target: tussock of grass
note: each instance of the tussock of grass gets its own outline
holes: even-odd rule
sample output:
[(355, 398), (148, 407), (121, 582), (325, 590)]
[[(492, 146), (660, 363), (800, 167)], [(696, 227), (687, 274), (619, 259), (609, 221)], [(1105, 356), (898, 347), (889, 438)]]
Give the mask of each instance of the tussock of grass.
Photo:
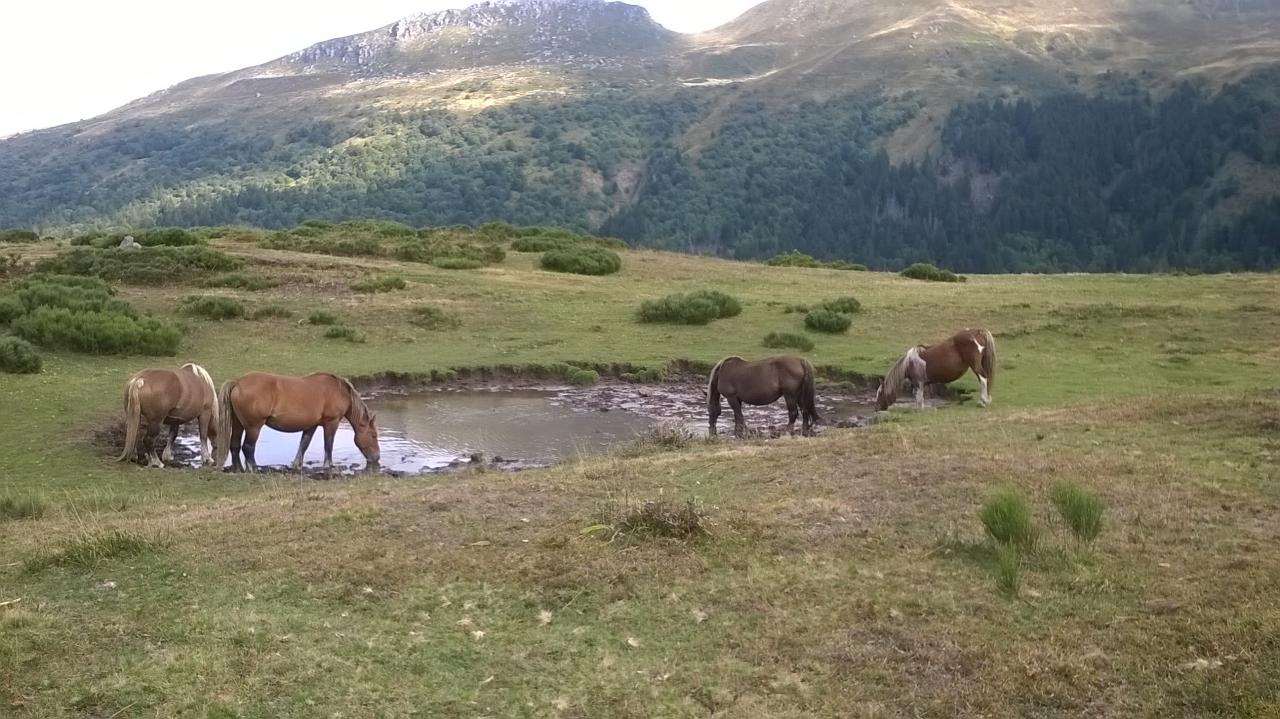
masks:
[(707, 514), (701, 505), (692, 500), (679, 504), (663, 500), (649, 500), (637, 506), (629, 506), (615, 516), (611, 523), (615, 537), (622, 536), (639, 540), (661, 538), (687, 541), (700, 538), (709, 534), (707, 527)]
[(634, 441), (623, 450), (623, 456), (638, 456), (652, 452), (675, 451), (684, 449), (699, 441), (699, 437), (684, 425), (676, 422), (663, 422), (650, 428), (636, 437)]
[(573, 385), (586, 386), (593, 385), (599, 381), (600, 376), (597, 371), (590, 369), (581, 369), (575, 368), (566, 374), (566, 381)]
[(337, 325), (329, 327), (323, 337), (330, 339), (338, 339), (347, 341), (353, 343), (361, 344), (366, 342), (365, 336), (354, 329), (346, 326)]
[(410, 323), (420, 328), (434, 331), (455, 329), (461, 326), (461, 320), (455, 315), (433, 305), (423, 304), (411, 308)]
[(795, 349), (804, 352), (812, 351), (815, 346), (813, 340), (803, 335), (793, 333), (771, 332), (762, 339), (763, 346), (774, 349)]
[(1091, 542), (1100, 534), (1103, 524), (1104, 505), (1101, 499), (1093, 495), (1080, 486), (1072, 482), (1063, 481), (1055, 484), (1051, 494), (1051, 501), (1061, 517), (1078, 541), (1086, 543)]
[(403, 278), (395, 275), (379, 275), (369, 277), (353, 282), (350, 286), (353, 291), (364, 293), (375, 293), (388, 292), (405, 289), (408, 285)]
[(996, 551), (994, 570), (998, 589), (1005, 595), (1009, 597), (1017, 596), (1021, 583), (1021, 556), (1016, 546), (1006, 545), (1000, 545)]
[(290, 310), (280, 305), (269, 304), (259, 307), (252, 311), (250, 318), (254, 320), (258, 320), (274, 318), (292, 318), (294, 313)]
[(832, 334), (844, 333), (850, 327), (852, 320), (847, 314), (826, 309), (819, 309), (809, 312), (805, 317), (805, 327), (814, 331)]
[(110, 529), (87, 532), (64, 544), (61, 548), (29, 559), (25, 564), (27, 571), (38, 571), (53, 567), (91, 568), (111, 559), (142, 556), (160, 550), (165, 543), (153, 536), (130, 530)]
[(182, 306), (184, 312), (190, 315), (218, 321), (241, 318), (245, 317), (247, 313), (244, 304), (235, 298), (211, 295), (191, 296), (186, 299)]
[(825, 301), (818, 308), (838, 313), (851, 314), (857, 313), (861, 311), (861, 303), (856, 298), (849, 296), (839, 298)]
[(1004, 489), (992, 494), (984, 503), (980, 513), (980, 518), (987, 534), (999, 544), (1014, 547), (1021, 551), (1029, 552), (1034, 550), (1039, 538), (1039, 534), (1026, 499), (1021, 493), (1013, 489)]
[(335, 314), (325, 311), (315, 311), (308, 316), (307, 321), (310, 325), (325, 326), (338, 325), (339, 319)]
[(230, 272), (217, 275), (208, 279), (202, 284), (206, 287), (216, 287), (238, 289), (249, 291), (259, 291), (272, 288), (278, 284), (275, 280), (242, 272)]
[(9, 520), (32, 519), (42, 517), (46, 510), (46, 506), (43, 500), (37, 497), (28, 495), (9, 495), (0, 497), (0, 520)]
[(484, 262), (478, 259), (466, 257), (438, 257), (431, 260), (431, 265), (441, 269), (454, 270), (471, 270), (478, 269), (484, 266)]
[(0, 338), (0, 372), (15, 374), (35, 374), (40, 372), (42, 368), (42, 358), (31, 344), (17, 337), (5, 336)]

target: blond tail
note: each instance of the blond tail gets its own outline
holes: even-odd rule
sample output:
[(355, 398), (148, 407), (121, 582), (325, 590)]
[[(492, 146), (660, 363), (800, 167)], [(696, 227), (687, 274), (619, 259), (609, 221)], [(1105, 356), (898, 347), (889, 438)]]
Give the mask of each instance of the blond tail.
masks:
[(981, 358), (981, 366), (983, 374), (987, 380), (987, 388), (989, 393), (994, 383), (994, 376), (996, 369), (996, 347), (993, 335), (986, 329), (979, 330), (985, 344), (985, 348)]
[(136, 456), (141, 419), (141, 400), (140, 393), (145, 381), (139, 377), (132, 377), (125, 387), (125, 418), (126, 428), (124, 450), (116, 460), (122, 462), (129, 461)]
[(217, 433), (214, 456), (214, 467), (220, 470), (225, 464), (229, 456), (232, 428), (232, 411), (230, 395), (237, 385), (238, 380), (228, 380), (222, 386), (221, 390), (218, 394)]

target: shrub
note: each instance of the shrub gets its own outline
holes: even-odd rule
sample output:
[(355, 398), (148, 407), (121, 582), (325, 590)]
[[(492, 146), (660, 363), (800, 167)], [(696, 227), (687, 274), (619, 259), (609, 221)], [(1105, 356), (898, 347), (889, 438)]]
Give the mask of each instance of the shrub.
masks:
[(805, 325), (809, 330), (833, 334), (845, 332), (851, 325), (851, 318), (846, 314), (825, 309), (820, 309), (809, 312), (805, 317)]
[(240, 272), (232, 272), (218, 275), (210, 278), (202, 284), (206, 287), (221, 287), (253, 291), (258, 291), (274, 287), (278, 284), (275, 280)]
[(540, 265), (544, 270), (597, 276), (615, 273), (621, 269), (621, 259), (617, 253), (609, 249), (593, 246), (575, 246), (575, 247), (553, 250), (546, 253), (541, 258)]
[(172, 356), (176, 354), (181, 338), (181, 331), (171, 324), (148, 318), (141, 318), (112, 310), (79, 312), (59, 307), (39, 307), (14, 321), (10, 327), (15, 334), (38, 345), (53, 349), (64, 349), (94, 354), (137, 354), (153, 356)]
[(1102, 500), (1076, 484), (1066, 481), (1055, 484), (1052, 490), (1051, 500), (1060, 515), (1077, 539), (1086, 543), (1095, 540), (1102, 528), (1104, 508)]
[(794, 250), (776, 255), (765, 261), (766, 265), (777, 266), (811, 268), (820, 268), (841, 270), (864, 271), (868, 269), (866, 265), (842, 261), (820, 261), (807, 254)]
[(407, 283), (403, 278), (393, 275), (381, 275), (366, 278), (353, 283), (350, 286), (353, 291), (364, 293), (370, 293), (387, 292), (406, 289)]
[(1033, 551), (1040, 535), (1035, 526), (1026, 500), (1020, 493), (1012, 489), (997, 491), (985, 501), (980, 513), (980, 517), (986, 531), (997, 543), (1024, 551)]
[(801, 304), (799, 305), (787, 305), (783, 310), (783, 314), (791, 314), (795, 313), (806, 314), (810, 311), (811, 307)]
[(643, 301), (639, 310), (639, 320), (645, 322), (675, 324), (704, 325), (715, 319), (734, 317), (741, 313), (742, 307), (740, 302), (734, 297), (715, 290), (701, 290), (684, 294), (672, 294), (658, 300)]
[(326, 311), (314, 311), (307, 319), (308, 323), (312, 325), (337, 325), (340, 319), (335, 315)]
[(238, 300), (230, 297), (207, 295), (205, 296), (193, 296), (186, 298), (182, 306), (184, 312), (191, 315), (219, 321), (228, 319), (243, 318), (247, 314), (244, 305)]
[(484, 263), (477, 259), (462, 257), (438, 257), (430, 261), (432, 265), (440, 269), (459, 270), (469, 270), (478, 269), (484, 266)]
[(966, 279), (948, 270), (941, 269), (929, 263), (918, 262), (911, 265), (900, 272), (901, 276), (908, 278), (927, 281), (946, 282), (961, 282)]
[(410, 323), (418, 327), (429, 330), (445, 330), (457, 328), (461, 325), (461, 320), (454, 315), (432, 305), (423, 304), (413, 307), (411, 311)]
[[(435, 264), (437, 260), (448, 258), (455, 260), (472, 260), (480, 265), (498, 264), (505, 260), (505, 250), (495, 244), (481, 244), (445, 238), (417, 238), (403, 241), (392, 250), (391, 255), (399, 260)], [(458, 267), (450, 267), (446, 269), (455, 269)]]
[(33, 519), (43, 516), (46, 508), (43, 500), (32, 496), (2, 496), (0, 500), (0, 519), (5, 520)]
[(612, 526), (616, 534), (626, 535), (637, 538), (667, 538), (683, 540), (697, 539), (708, 534), (706, 527), (706, 513), (697, 503), (691, 500), (679, 505), (663, 500), (645, 502), (638, 507), (630, 507), (614, 520)]
[(251, 313), (250, 318), (254, 320), (258, 320), (272, 318), (289, 318), (293, 316), (293, 312), (285, 307), (278, 305), (266, 305), (256, 309)]
[(146, 229), (108, 233), (97, 232), (71, 238), (70, 244), (74, 246), (84, 246), (102, 249), (118, 248), (126, 237), (133, 237), (134, 242), (140, 245), (150, 247), (160, 246), (179, 247), (204, 244), (205, 239), (192, 231), (181, 228), (152, 228)]
[(364, 336), (352, 328), (340, 325), (330, 326), (323, 336), (329, 339), (342, 339), (354, 343), (363, 343), (366, 341)]
[(855, 297), (843, 297), (826, 301), (818, 306), (822, 309), (840, 313), (851, 314), (859, 312), (861, 308), (860, 302)]
[(0, 295), (0, 326), (7, 325), (13, 320), (25, 313), (26, 309), (23, 304), (16, 296), (10, 295)]
[(805, 352), (811, 351), (815, 345), (813, 341), (806, 336), (800, 334), (772, 332), (765, 336), (762, 343), (764, 347), (776, 349), (790, 348)]
[(563, 249), (573, 244), (572, 241), (561, 238), (539, 235), (540, 236), (520, 237), (512, 242), (511, 247), (513, 251), (525, 253), (545, 252), (552, 250)]
[(600, 377), (599, 373), (595, 370), (574, 368), (567, 374), (566, 379), (570, 384), (582, 386), (587, 386), (592, 385), (599, 381)]
[(6, 336), (0, 338), (0, 371), (12, 374), (31, 374), (40, 373), (42, 366), (42, 359), (31, 344), (19, 338)]
[(994, 570), (998, 587), (1002, 593), (1010, 597), (1017, 596), (1020, 586), (1021, 556), (1015, 547), (1007, 545), (1002, 545), (997, 548)]
[(34, 243), (39, 240), (39, 235), (34, 231), (23, 229), (4, 229), (0, 231), (0, 242), (9, 243), (21, 243), (25, 244)]
[(155, 285), (174, 283), (213, 272), (227, 272), (238, 269), (242, 263), (222, 252), (209, 247), (196, 245), (183, 247), (158, 246), (130, 251), (79, 247), (40, 261), (34, 266), (37, 272), (95, 277), (110, 281), (120, 281), (132, 284)]
[[(12, 297), (21, 307), (21, 313), (29, 312), (39, 307), (58, 307), (76, 311), (112, 311), (136, 317), (136, 312), (130, 304), (114, 297), (114, 293), (106, 283), (98, 279), (56, 275), (34, 275), (15, 286)], [(10, 314), (16, 309), (9, 303), (3, 313)]]

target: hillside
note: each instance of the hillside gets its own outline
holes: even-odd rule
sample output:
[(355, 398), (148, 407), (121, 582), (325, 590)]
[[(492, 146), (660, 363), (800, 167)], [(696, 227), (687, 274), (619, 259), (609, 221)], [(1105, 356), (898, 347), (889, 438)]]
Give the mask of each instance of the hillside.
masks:
[(645, 244), (750, 258), (792, 248), (888, 268), (924, 258), (970, 271), (1270, 267), (1278, 262), (1280, 163), (1280, 2), (1083, 1), (1079, 3), (912, 0), (900, 3), (769, 0), (715, 31), (686, 37), (661, 28), (639, 7), (597, 0), (520, 0), (415, 16), (376, 30), (323, 42), (255, 68), (190, 80), (95, 119), (0, 140), (0, 226), (33, 226), (50, 231), (126, 225), (243, 223), (286, 227), (311, 217), (379, 216), (421, 226), (505, 219), (600, 230)]

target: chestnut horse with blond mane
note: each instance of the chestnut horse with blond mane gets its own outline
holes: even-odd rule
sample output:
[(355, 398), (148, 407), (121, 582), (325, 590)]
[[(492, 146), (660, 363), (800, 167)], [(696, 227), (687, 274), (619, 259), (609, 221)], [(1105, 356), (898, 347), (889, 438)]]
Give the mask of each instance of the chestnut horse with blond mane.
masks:
[(257, 471), (255, 449), (263, 425), (284, 433), (302, 433), (301, 441), (291, 468), (295, 471), (301, 469), (303, 458), (317, 428), (324, 428), (325, 472), (332, 469), (332, 453), (336, 432), (341, 420), (345, 418), (353, 428), (355, 444), (365, 457), (370, 467), (376, 467), (381, 457), (374, 414), (368, 408), (349, 380), (329, 373), (313, 373), (299, 378), (260, 372), (251, 372), (223, 384), (219, 394), (222, 419), (214, 462), (221, 468), (230, 453), (234, 471), (242, 471), (240, 456), (242, 451), (249, 472)]
[(919, 408), (924, 408), (924, 388), (927, 383), (947, 384), (958, 379), (971, 369), (977, 377), (981, 388), (979, 406), (985, 407), (991, 402), (990, 389), (994, 378), (996, 363), (996, 349), (993, 336), (987, 329), (964, 329), (946, 340), (933, 345), (918, 345), (909, 349), (887, 372), (876, 394), (876, 405), (879, 410), (885, 410), (896, 401), (904, 380), (912, 385)]
[[(214, 382), (205, 368), (189, 362), (176, 370), (151, 368), (142, 370), (133, 375), (126, 384), (124, 399), (126, 433), (123, 451), (117, 461), (144, 459), (149, 466), (160, 467), (173, 459), (176, 439), (182, 425), (197, 420), (202, 459), (205, 464), (211, 463), (211, 438), (218, 432), (219, 410)], [(163, 454), (156, 456), (155, 441), (166, 423), (170, 430)]]

